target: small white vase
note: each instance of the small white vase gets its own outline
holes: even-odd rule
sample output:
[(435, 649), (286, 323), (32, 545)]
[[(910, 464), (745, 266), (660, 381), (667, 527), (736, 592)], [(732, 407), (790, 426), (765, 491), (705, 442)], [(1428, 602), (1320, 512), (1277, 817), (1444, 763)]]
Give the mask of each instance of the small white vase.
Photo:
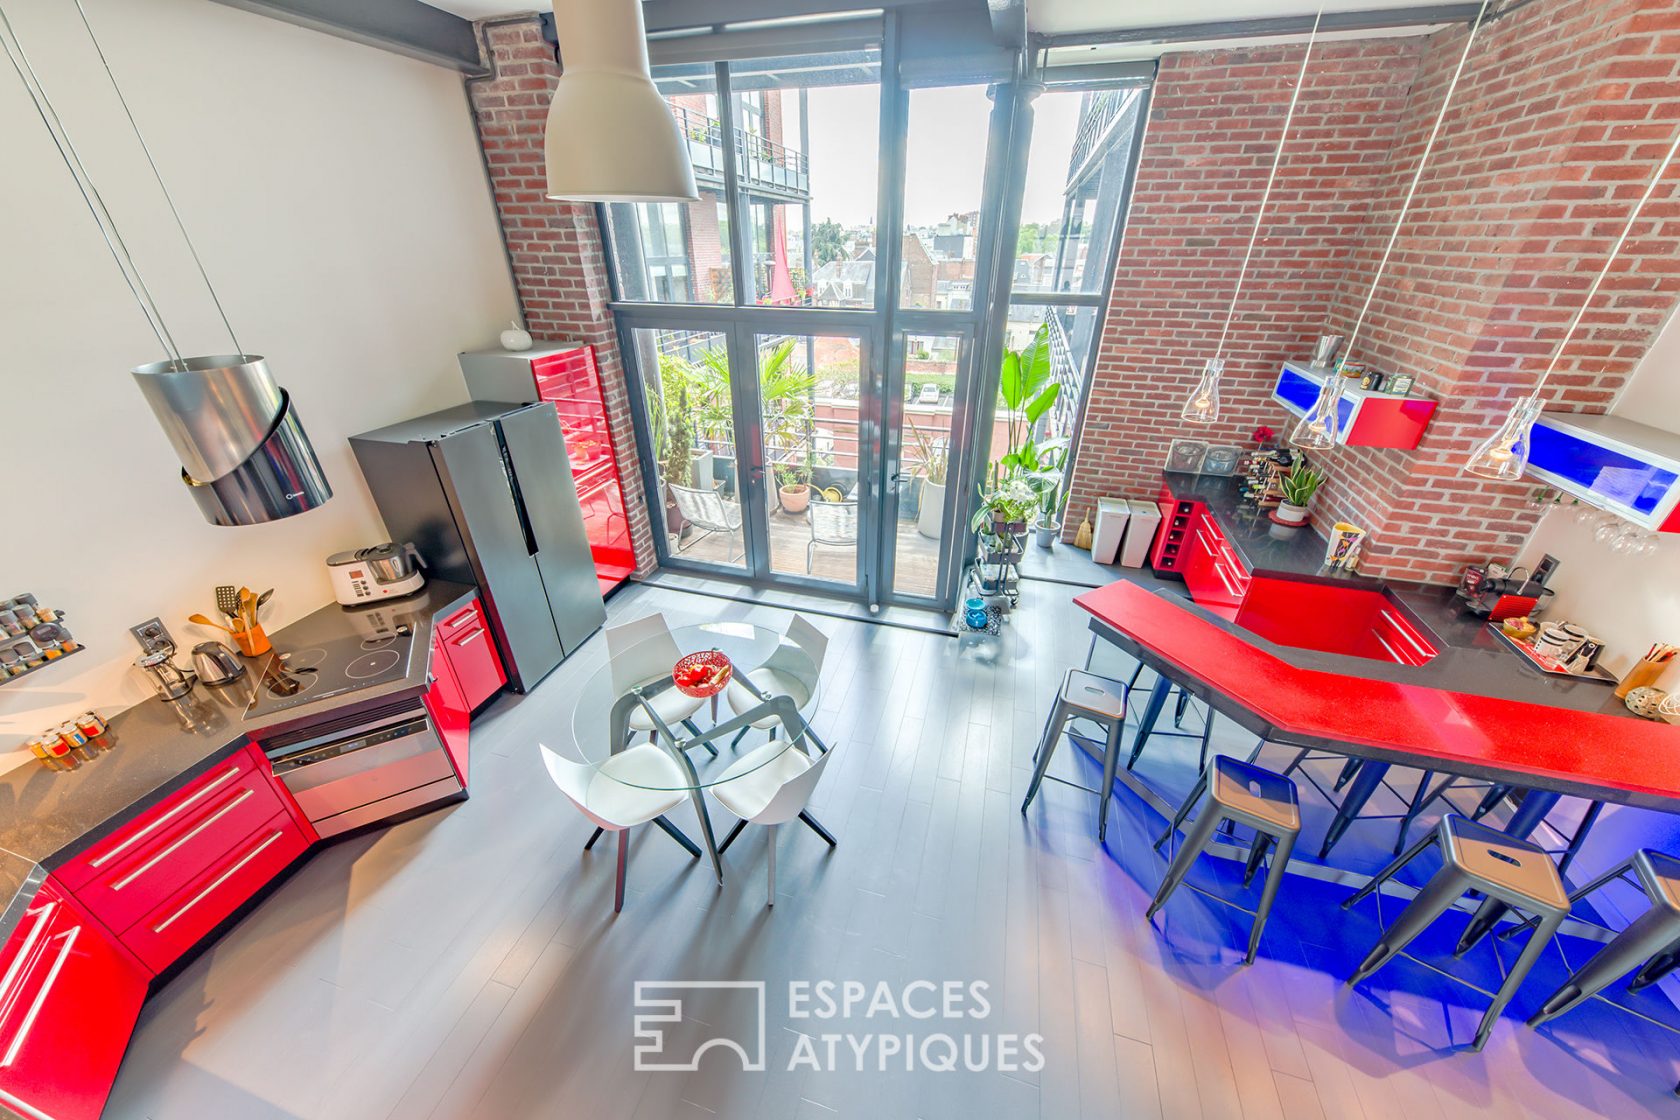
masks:
[(530, 333), (519, 326), (517, 321), (513, 321), (509, 329), (501, 332), (499, 338), (501, 344), (504, 350), (511, 351), (523, 351), (531, 349), (533, 345), (533, 339)]

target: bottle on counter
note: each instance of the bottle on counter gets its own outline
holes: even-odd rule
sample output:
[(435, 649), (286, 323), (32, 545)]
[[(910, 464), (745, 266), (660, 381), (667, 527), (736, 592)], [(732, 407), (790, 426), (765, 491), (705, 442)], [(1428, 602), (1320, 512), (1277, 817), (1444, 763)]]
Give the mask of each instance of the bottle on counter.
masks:
[(89, 710), (76, 717), (74, 722), (77, 728), (91, 741), (102, 749), (107, 750), (113, 746), (108, 737), (109, 725), (97, 712)]

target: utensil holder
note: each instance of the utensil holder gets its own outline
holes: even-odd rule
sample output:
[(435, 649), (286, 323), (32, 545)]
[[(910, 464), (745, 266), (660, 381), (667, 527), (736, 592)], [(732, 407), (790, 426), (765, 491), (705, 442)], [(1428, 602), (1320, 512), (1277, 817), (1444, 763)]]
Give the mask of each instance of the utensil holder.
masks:
[(257, 657), (272, 651), (272, 645), (260, 622), (245, 629), (232, 631), (231, 638), (245, 657)]
[(1659, 678), (1669, 663), (1642, 659), (1629, 670), (1615, 689), (1615, 697), (1624, 699), (1633, 689), (1651, 685)]

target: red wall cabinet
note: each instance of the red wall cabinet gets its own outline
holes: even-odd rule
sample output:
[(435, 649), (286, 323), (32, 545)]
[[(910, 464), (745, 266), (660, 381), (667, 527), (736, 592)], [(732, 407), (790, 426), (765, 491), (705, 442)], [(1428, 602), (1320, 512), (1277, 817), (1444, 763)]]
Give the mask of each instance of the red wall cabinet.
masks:
[(462, 353), (458, 358), (474, 399), (517, 403), (541, 400), (556, 404), (601, 590), (604, 596), (634, 573), (636, 562), (614, 441), (593, 346), (574, 344), (516, 353), (492, 351)]
[(64, 1120), (93, 1120), (101, 1113), (147, 991), (150, 973), (50, 879), (39, 890), (0, 953), (0, 1104), (23, 1116)]

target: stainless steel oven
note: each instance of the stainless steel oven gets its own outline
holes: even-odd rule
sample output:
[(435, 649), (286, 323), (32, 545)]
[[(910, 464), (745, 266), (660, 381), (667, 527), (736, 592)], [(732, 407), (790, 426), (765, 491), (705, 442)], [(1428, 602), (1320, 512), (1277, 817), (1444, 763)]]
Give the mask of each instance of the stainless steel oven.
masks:
[(411, 813), (459, 797), (464, 788), (423, 704), (416, 697), (266, 740), (263, 747), (275, 773), (322, 836), (330, 836)]

